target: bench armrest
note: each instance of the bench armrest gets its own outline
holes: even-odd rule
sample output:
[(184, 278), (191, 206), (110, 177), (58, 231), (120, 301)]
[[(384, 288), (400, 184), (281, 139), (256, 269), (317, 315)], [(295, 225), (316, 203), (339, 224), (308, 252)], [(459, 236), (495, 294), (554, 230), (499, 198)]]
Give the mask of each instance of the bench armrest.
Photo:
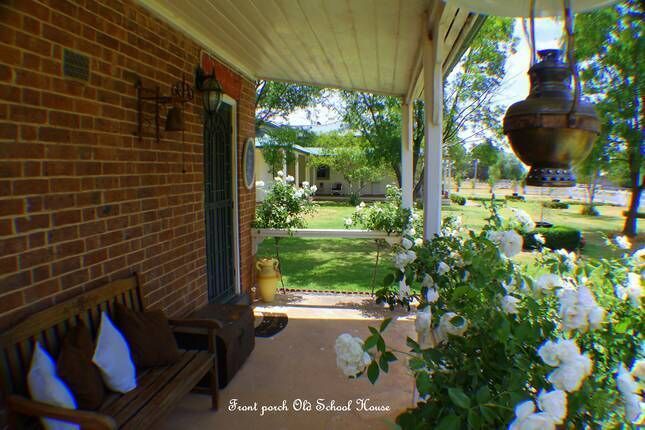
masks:
[(80, 425), (83, 430), (116, 430), (117, 426), (113, 418), (99, 413), (88, 411), (63, 408), (31, 400), (22, 396), (10, 395), (7, 399), (7, 405), (10, 412), (22, 415), (37, 417), (56, 419), (73, 423)]
[(168, 321), (171, 326), (176, 327), (201, 328), (216, 330), (222, 327), (222, 324), (215, 320), (207, 319), (169, 319)]

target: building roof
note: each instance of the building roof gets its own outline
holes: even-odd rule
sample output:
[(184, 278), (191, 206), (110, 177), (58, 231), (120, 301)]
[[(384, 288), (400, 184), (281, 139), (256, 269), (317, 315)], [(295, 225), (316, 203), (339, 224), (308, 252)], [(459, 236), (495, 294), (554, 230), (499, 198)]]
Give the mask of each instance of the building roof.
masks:
[[(325, 156), (324, 148), (318, 147), (305, 147), (298, 145), (292, 145), (292, 149), (303, 154), (317, 156)], [(261, 148), (265, 146), (265, 140), (261, 138), (257, 138), (255, 142), (255, 148)]]

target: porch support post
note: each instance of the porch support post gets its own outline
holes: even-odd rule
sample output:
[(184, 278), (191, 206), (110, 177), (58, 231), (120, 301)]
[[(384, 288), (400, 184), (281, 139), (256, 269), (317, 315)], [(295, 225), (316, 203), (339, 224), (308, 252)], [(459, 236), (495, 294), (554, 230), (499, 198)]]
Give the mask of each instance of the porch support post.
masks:
[(402, 121), (401, 128), (402, 132), (401, 139), (401, 177), (402, 199), (402, 206), (405, 208), (412, 208), (413, 204), (413, 187), (414, 189), (413, 166), (412, 117), (411, 103), (402, 98), (401, 113), (402, 111), (401, 120)]
[(294, 182), (296, 186), (297, 187), (298, 187), (300, 183), (299, 172), (299, 155), (300, 154), (296, 153), (294, 165)]
[(439, 22), (441, 15), (441, 11), (435, 14), (423, 43), (423, 67), (425, 114), (425, 144), (424, 211), (424, 239), (429, 240), (440, 232), (441, 221), (442, 140), (442, 111), (443, 105), (442, 82), (442, 72), (439, 31)]

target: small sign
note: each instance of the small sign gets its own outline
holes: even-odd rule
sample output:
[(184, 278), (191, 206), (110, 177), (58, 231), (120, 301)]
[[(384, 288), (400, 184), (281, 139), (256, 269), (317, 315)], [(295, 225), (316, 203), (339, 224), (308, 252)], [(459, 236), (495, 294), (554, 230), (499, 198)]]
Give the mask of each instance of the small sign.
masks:
[(80, 53), (72, 51), (68, 49), (64, 49), (63, 60), (63, 73), (65, 77), (73, 78), (85, 81), (89, 81), (89, 74), (90, 72), (89, 57)]

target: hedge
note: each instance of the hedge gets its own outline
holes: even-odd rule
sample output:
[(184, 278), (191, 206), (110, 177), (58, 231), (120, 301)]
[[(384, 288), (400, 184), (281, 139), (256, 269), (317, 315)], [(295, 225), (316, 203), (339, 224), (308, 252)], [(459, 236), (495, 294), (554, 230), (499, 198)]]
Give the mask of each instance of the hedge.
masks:
[(467, 199), (464, 197), (460, 195), (456, 194), (450, 194), (450, 200), (454, 203), (463, 206), (466, 204)]
[(564, 202), (558, 201), (548, 201), (542, 203), (542, 206), (546, 208), (557, 209), (567, 209), (569, 208), (569, 204)]
[(545, 237), (545, 242), (544, 246), (555, 250), (563, 248), (569, 251), (577, 250), (582, 247), (583, 240), (581, 231), (570, 227), (562, 226), (556, 226), (548, 228), (539, 227), (528, 233), (524, 233), (524, 248), (528, 250), (537, 249), (539, 245), (533, 235), (540, 234)]
[(508, 195), (504, 197), (508, 200), (517, 201), (525, 201), (525, 197), (521, 195)]

